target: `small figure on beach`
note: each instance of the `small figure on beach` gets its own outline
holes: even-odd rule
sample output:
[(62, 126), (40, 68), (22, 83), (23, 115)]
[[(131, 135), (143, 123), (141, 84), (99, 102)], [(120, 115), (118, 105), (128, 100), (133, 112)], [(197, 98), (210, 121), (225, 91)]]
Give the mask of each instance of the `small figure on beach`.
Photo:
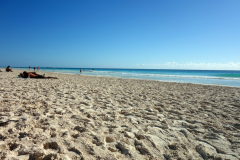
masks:
[(39, 67), (37, 67), (38, 72), (39, 71)]
[(56, 77), (45, 77), (45, 75), (40, 75), (35, 72), (28, 72), (24, 71), (24, 72), (19, 74), (18, 76), (24, 78), (34, 78), (49, 79), (59, 79)]
[(35, 72), (35, 68), (34, 66), (34, 70)]
[(10, 67), (9, 65), (6, 69), (6, 72), (13, 72), (11, 68)]
[(94, 69), (91, 70), (94, 71)]
[(82, 72), (82, 68), (80, 68), (80, 75)]
[(31, 70), (31, 67), (29, 65), (29, 70)]

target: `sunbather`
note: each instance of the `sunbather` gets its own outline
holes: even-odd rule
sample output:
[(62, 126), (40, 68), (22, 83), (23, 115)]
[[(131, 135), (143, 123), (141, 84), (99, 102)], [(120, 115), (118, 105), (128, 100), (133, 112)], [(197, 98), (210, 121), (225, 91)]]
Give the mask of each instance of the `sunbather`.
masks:
[(6, 69), (6, 72), (13, 72), (12, 69), (11, 70), (9, 65)]
[(45, 75), (40, 75), (35, 72), (28, 72), (24, 71), (24, 72), (19, 74), (18, 76), (24, 78), (36, 78), (51, 79), (59, 79), (56, 77), (45, 77)]

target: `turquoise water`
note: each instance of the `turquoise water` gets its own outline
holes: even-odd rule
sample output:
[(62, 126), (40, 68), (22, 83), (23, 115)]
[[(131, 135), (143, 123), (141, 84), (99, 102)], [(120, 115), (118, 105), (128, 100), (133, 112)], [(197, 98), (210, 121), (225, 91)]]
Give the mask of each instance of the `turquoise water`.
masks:
[[(99, 76), (112, 77), (132, 79), (144, 79), (162, 81), (174, 82), (189, 83), (203, 84), (220, 85), (227, 86), (240, 87), (240, 71), (220, 70), (186, 70), (152, 69), (110, 69), (94, 68), (94, 70), (91, 69), (93, 68), (82, 68), (82, 74), (85, 75)], [(80, 69), (78, 68), (40, 68), (41, 71), (52, 72), (64, 73), (73, 74), (80, 74)], [(14, 68), (17, 69), (25, 69), (26, 71), (30, 70), (26, 67), (27, 68)]]

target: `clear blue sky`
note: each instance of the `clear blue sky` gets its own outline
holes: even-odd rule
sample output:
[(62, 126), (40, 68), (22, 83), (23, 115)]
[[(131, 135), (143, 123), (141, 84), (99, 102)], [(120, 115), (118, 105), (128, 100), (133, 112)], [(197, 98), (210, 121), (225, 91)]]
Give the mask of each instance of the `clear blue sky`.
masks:
[(194, 69), (235, 69), (240, 70), (240, 0), (125, 0), (18, 0), (0, 0), (0, 66), (5, 66), (9, 65), (13, 67), (38, 66), (46, 67), (103, 68), (157, 68)]

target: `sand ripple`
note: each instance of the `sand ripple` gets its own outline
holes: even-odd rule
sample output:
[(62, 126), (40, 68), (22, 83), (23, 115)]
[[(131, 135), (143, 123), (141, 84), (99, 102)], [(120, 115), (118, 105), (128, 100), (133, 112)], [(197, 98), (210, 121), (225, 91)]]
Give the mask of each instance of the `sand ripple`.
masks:
[(157, 159), (161, 160), (182, 159), (240, 159), (240, 88), (191, 84), (160, 82), (144, 80), (135, 80), (74, 75), (53, 73), (44, 73), (48, 76), (55, 76), (60, 79), (21, 79), (16, 77), (20, 71), (15, 71), (11, 73), (1, 72), (0, 79), (0, 159), (83, 159)]

